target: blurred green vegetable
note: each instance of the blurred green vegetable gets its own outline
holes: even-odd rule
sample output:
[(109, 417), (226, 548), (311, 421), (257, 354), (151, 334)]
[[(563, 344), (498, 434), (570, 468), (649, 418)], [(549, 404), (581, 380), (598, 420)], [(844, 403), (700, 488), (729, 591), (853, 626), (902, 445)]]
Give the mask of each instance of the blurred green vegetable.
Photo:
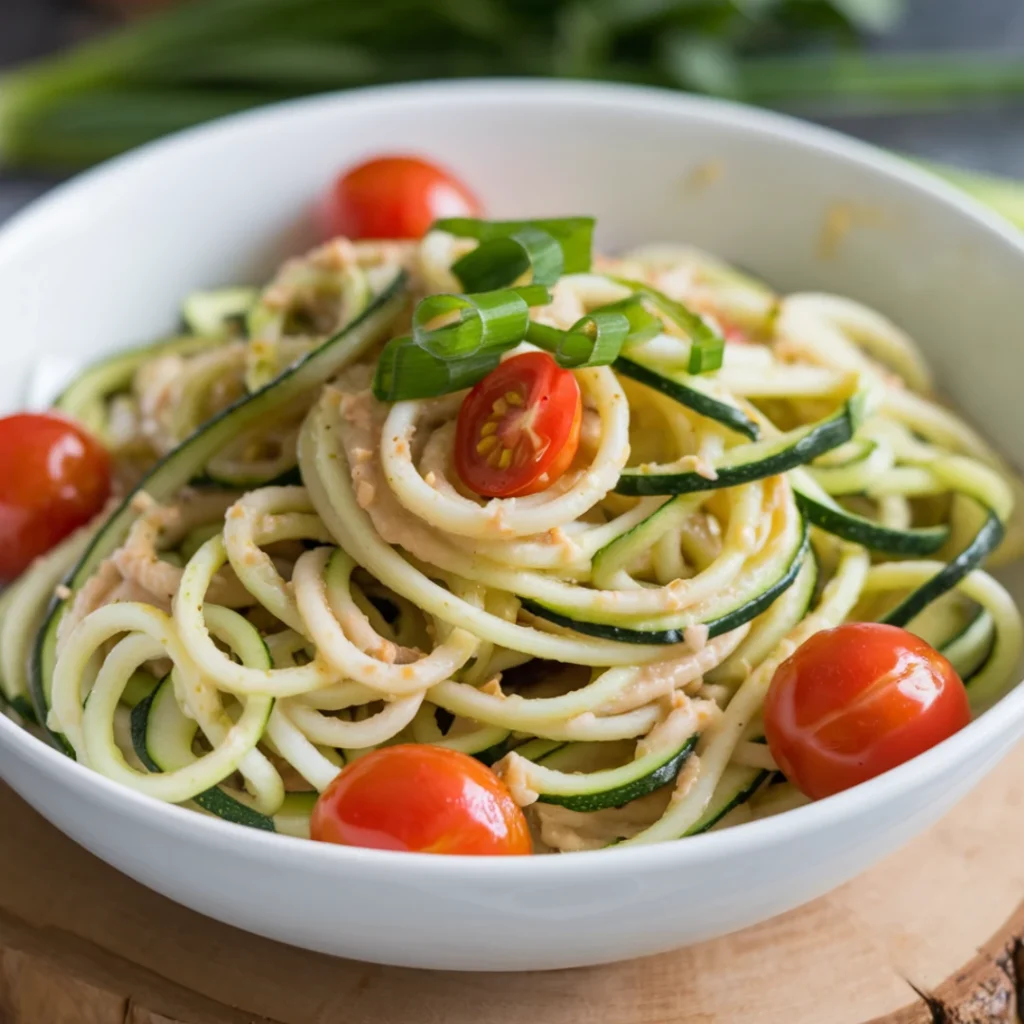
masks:
[[(1009, 55), (861, 53), (854, 48), (866, 33), (884, 33), (898, 22), (906, 0), (289, 0), (192, 0), (62, 54), (0, 77), (0, 161), (8, 165), (83, 166), (191, 124), (274, 100), (345, 87), (408, 80), (489, 75), (564, 76), (665, 85), (776, 106), (866, 112), (947, 107), (980, 98), (1024, 94), (1024, 63)], [(957, 171), (934, 169), (1024, 228), (1024, 188), (1016, 183)]]
[(992, 209), (1018, 228), (1024, 230), (1024, 186), (1021, 182), (992, 175), (932, 164), (927, 164), (927, 169), (969, 194), (976, 200)]
[[(192, 0), (56, 57), (0, 77), (0, 156), (6, 164), (80, 165), (98, 160), (170, 131), (222, 114), (276, 99), (337, 88), (394, 81), (481, 75), (554, 75), (651, 83), (776, 103), (813, 96), (819, 81), (827, 95), (865, 99), (872, 91), (848, 70), (838, 73), (789, 55), (795, 50), (849, 48), (865, 33), (886, 31), (901, 15), (904, 0), (371, 0)], [(890, 71), (892, 93), (899, 95), (898, 71)]]

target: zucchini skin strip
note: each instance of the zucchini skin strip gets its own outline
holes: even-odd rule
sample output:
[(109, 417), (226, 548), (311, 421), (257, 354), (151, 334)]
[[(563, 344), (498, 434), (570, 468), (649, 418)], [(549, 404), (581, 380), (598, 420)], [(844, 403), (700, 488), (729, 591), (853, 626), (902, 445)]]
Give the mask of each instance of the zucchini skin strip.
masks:
[[(643, 644), (679, 644), (685, 641), (685, 628), (698, 623), (689, 623), (684, 627), (647, 631), (621, 626), (590, 622), (565, 615), (539, 602), (521, 597), (522, 606), (525, 610), (558, 625), (586, 635), (628, 643)], [(708, 637), (712, 638), (732, 630), (748, 622), (765, 610), (796, 581), (809, 547), (809, 533), (806, 523), (802, 523), (800, 542), (796, 552), (783, 574), (770, 586), (746, 603), (715, 620), (704, 623), (708, 628)]]
[(841, 508), (833, 508), (800, 491), (798, 486), (794, 486), (794, 495), (801, 512), (807, 520), (825, 532), (876, 551), (889, 554), (920, 556), (934, 553), (945, 543), (949, 535), (949, 526), (924, 527), (901, 530), (889, 527)]
[(993, 618), (987, 610), (982, 608), (972, 621), (966, 624), (962, 630), (939, 648), (939, 652), (951, 662), (970, 693), (970, 683), (985, 667), (992, 655), (996, 644), (996, 626)]
[[(234, 799), (217, 787), (212, 787), (195, 796), (192, 801), (205, 810), (217, 816), (239, 824), (268, 831), (277, 831), (272, 818), (248, 807)], [(147, 740), (150, 712), (160, 687), (131, 709), (131, 736), (133, 749), (141, 762), (151, 773), (162, 773), (163, 769), (154, 761), (149, 752)], [(161, 683), (161, 687), (171, 684), (168, 679)]]
[[(623, 806), (675, 781), (686, 762), (695, 749), (699, 736), (695, 733), (675, 752), (659, 766), (641, 777), (612, 788), (584, 794), (564, 795), (542, 791), (538, 793), (538, 802), (562, 806), (575, 811), (588, 812)], [(544, 759), (540, 758), (538, 763), (544, 766)]]
[(904, 627), (929, 604), (953, 588), (999, 546), (1005, 534), (1005, 527), (997, 515), (990, 509), (986, 520), (972, 541), (938, 573), (912, 593), (880, 621), (890, 625)]
[(106, 412), (102, 404), (106, 398), (128, 389), (138, 368), (149, 360), (168, 354), (188, 356), (197, 354), (222, 345), (225, 339), (207, 336), (185, 336), (167, 339), (117, 352), (90, 366), (69, 383), (53, 401), (53, 408), (79, 421), (102, 440), (108, 441)]
[(818, 423), (791, 433), (789, 444), (785, 434), (768, 442), (755, 443), (780, 448), (765, 457), (730, 465), (728, 461), (741, 459), (745, 446), (730, 449), (717, 461), (726, 463), (714, 467), (715, 475), (711, 477), (693, 471), (673, 472), (646, 472), (641, 469), (627, 469), (621, 475), (615, 489), (617, 493), (632, 496), (667, 495), (689, 493), (739, 485), (783, 473), (811, 462), (814, 458), (852, 439), (863, 418), (866, 393), (860, 392), (845, 403), (840, 410)]
[[(698, 822), (685, 832), (686, 836), (699, 834), (708, 831), (731, 811), (749, 800), (767, 781), (774, 773), (765, 769), (746, 768), (736, 765), (730, 765), (723, 774), (722, 779), (714, 794), (706, 812)], [(715, 800), (721, 789), (727, 790), (726, 798)]]
[(612, 365), (615, 371), (639, 383), (657, 390), (695, 412), (716, 421), (754, 441), (760, 439), (760, 427), (740, 409), (654, 370), (647, 366), (625, 357), (619, 357)]

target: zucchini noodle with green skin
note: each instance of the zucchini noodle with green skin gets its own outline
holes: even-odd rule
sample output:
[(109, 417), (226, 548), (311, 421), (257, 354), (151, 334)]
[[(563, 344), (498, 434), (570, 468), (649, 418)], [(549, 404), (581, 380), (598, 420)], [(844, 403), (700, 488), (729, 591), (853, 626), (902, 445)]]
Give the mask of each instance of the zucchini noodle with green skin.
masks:
[[(1014, 681), (1024, 648), (1020, 614), (1006, 590), (981, 565), (1022, 554), (1018, 480), (983, 438), (933, 398), (931, 373), (913, 341), (880, 314), (839, 296), (783, 295), (705, 253), (679, 246), (649, 246), (555, 279), (520, 340), (489, 359), (511, 356), (602, 328), (601, 356), (572, 368), (582, 396), (579, 451), (563, 474), (529, 496), (482, 499), (459, 477), (453, 455), (464, 391), (385, 403), (374, 395), (375, 373), (385, 344), (445, 333), (412, 320), (417, 299), (461, 292), (460, 273), (493, 278), (502, 267), (486, 254), (461, 263), (480, 243), (435, 230), (419, 243), (334, 241), (286, 264), (264, 289), (198, 293), (185, 304), (185, 334), (87, 370), (57, 403), (108, 441), (129, 503), (43, 558), (0, 600), (0, 691), (12, 713), (35, 724), (83, 764), (139, 792), (252, 827), (306, 836), (312, 802), (350, 762), (389, 744), (438, 744), (490, 764), (528, 815), (540, 851), (563, 852), (677, 839), (788, 809), (804, 799), (779, 775), (763, 737), (762, 706), (776, 668), (813, 634), (851, 620), (899, 621), (945, 653), (964, 680), (975, 711), (988, 707)], [(545, 281), (513, 301), (544, 298)], [(549, 236), (544, 259), (560, 257)]]

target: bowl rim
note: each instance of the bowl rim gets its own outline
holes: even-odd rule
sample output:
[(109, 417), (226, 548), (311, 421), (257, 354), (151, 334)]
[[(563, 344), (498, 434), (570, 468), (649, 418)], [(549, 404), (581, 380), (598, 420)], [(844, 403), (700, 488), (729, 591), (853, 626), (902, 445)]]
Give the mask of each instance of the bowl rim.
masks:
[[(322, 869), (388, 871), (404, 866), (443, 882), (554, 882), (569, 875), (582, 881), (617, 874), (628, 868), (688, 867), (703, 860), (754, 853), (774, 845), (797, 840), (896, 799), (939, 775), (943, 767), (978, 756), (1001, 735), (1020, 730), (1024, 715), (1024, 686), (1016, 684), (995, 704), (958, 733), (910, 761), (855, 788), (770, 818), (678, 840), (632, 847), (615, 847), (572, 856), (512, 857), (437, 856), (336, 846), (248, 828), (147, 797), (76, 762), (0, 714), (0, 742), (10, 753), (68, 788), (96, 799), (144, 827), (191, 832), (196, 841)], [(258, 107), (163, 137), (76, 176), (12, 216), (0, 229), (0, 262), (18, 258), (18, 249), (46, 219), (57, 218), (110, 181), (161, 161), (168, 153), (215, 136), (247, 131), (261, 122), (265, 129), (295, 116), (338, 107), (405, 108), (411, 116), (419, 105), (432, 108), (456, 99), (460, 104), (489, 105), (502, 101), (547, 108), (553, 104), (595, 110), (639, 112), (716, 125), (753, 136), (769, 137), (796, 150), (810, 150), (934, 199), (954, 215), (974, 223), (1024, 261), (1024, 237), (1002, 218), (940, 179), (898, 157), (836, 131), (781, 114), (726, 101), (636, 85), (552, 80), (496, 78), (392, 85), (340, 91)]]

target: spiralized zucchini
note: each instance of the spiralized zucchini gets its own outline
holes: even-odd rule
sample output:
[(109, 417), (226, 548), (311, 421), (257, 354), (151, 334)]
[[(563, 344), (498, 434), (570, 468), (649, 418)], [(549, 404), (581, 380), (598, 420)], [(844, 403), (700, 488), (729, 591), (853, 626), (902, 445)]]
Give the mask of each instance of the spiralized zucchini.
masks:
[[(881, 315), (848, 299), (818, 294), (776, 296), (769, 287), (692, 248), (659, 245), (551, 281), (551, 302), (532, 311), (535, 324), (567, 332), (598, 308), (635, 299), (655, 326), (617, 363), (575, 368), (584, 406), (580, 451), (568, 472), (538, 495), (484, 501), (468, 491), (453, 466), (453, 445), (463, 393), (386, 404), (373, 396), (380, 349), (412, 324), (408, 310), (366, 352), (364, 342), (323, 386), (280, 402), (194, 468), (192, 485), (156, 503), (137, 495), (134, 521), (124, 538), (46, 618), (44, 600), (87, 545), (83, 534), (31, 569), (0, 604), (0, 693), (24, 715), (33, 690), (38, 718), (80, 762), (136, 791), (259, 828), (307, 835), (312, 799), (351, 761), (390, 743), (431, 743), (462, 751), (490, 763), (529, 813), (541, 850), (566, 851), (676, 839), (798, 805), (761, 739), (760, 710), (775, 669), (811, 634), (851, 619), (903, 619), (962, 667), (975, 709), (987, 707), (1014, 681), (1022, 655), (1021, 617), (1010, 596), (979, 564), (1020, 555), (1019, 482), (984, 439), (933, 398), (930, 372), (915, 343)], [(410, 301), (457, 289), (475, 240), (434, 231), (419, 244), (334, 242), (286, 265), (264, 290), (198, 294), (185, 308), (192, 335), (87, 373), (64, 407), (83, 416), (139, 474), (161, 457), (188, 461), (192, 432), (245, 395), (271, 396), (278, 376), (370, 311), (397, 269), (406, 272)], [(691, 354), (727, 337), (722, 367)], [(131, 706), (131, 745), (119, 727)]]

